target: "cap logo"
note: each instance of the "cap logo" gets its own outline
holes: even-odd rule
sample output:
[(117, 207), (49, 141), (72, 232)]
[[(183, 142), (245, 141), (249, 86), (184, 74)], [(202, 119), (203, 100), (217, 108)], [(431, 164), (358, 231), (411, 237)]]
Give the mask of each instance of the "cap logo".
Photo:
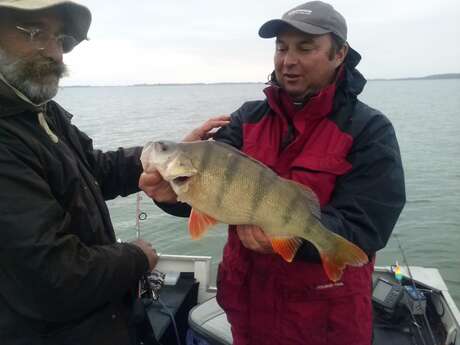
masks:
[(312, 12), (311, 10), (299, 9), (291, 11), (286, 15), (291, 16), (298, 14), (310, 15)]

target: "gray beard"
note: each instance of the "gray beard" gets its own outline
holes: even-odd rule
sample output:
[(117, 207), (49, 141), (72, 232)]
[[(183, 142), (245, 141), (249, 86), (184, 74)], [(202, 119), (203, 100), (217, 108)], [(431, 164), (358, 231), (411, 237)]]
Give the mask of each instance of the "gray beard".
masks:
[(67, 68), (65, 64), (56, 62), (48, 58), (37, 55), (27, 59), (11, 59), (0, 47), (0, 72), (11, 85), (26, 96), (31, 101), (36, 104), (41, 104), (46, 102), (53, 98), (58, 92), (60, 78), (67, 74)]

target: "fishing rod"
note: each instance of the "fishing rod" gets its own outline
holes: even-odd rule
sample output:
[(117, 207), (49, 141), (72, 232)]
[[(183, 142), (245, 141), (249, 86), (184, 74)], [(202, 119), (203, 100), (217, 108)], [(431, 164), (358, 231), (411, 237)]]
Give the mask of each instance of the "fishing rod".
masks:
[(140, 240), (141, 238), (141, 229), (140, 222), (147, 219), (147, 214), (140, 209), (140, 205), (142, 198), (139, 192), (136, 195), (136, 225), (137, 239)]
[[(157, 302), (159, 298), (160, 291), (164, 284), (165, 274), (155, 269), (151, 272), (145, 273), (139, 282), (139, 288), (138, 297), (140, 298), (145, 295)], [(137, 239), (140, 240), (142, 236), (141, 235), (141, 221), (147, 220), (147, 214), (143, 211), (141, 211), (141, 205), (140, 205), (142, 198), (139, 191), (136, 196), (136, 227)], [(158, 258), (160, 255), (158, 252), (157, 254)]]
[[(398, 235), (394, 232), (394, 236), (397, 241), (399, 249), (402, 255), (404, 264), (407, 268), (410, 280), (416, 299), (418, 303), (417, 307), (421, 309), (424, 321), (426, 324), (430, 337), (432, 341), (433, 345), (437, 345), (436, 340), (434, 336), (426, 314), (426, 308), (422, 307), (423, 302), (421, 298), (422, 294), (416, 286), (408, 261)], [(425, 343), (425, 341), (418, 325), (417, 324), (412, 308), (408, 301), (407, 306), (412, 317), (415, 323), (420, 335), (423, 342)], [(407, 288), (405, 293), (410, 294)], [(411, 298), (409, 295), (407, 298)]]
[[(138, 308), (142, 308), (141, 314), (145, 319), (146, 315), (145, 308), (154, 301), (158, 301), (164, 309), (164, 313), (169, 316), (173, 324), (173, 327), (175, 332), (177, 345), (181, 345), (179, 334), (175, 319), (173, 314), (164, 302), (160, 298), (160, 291), (164, 284), (165, 280), (165, 274), (155, 269), (151, 272), (145, 273), (139, 281), (138, 292)], [(136, 222), (135, 224), (138, 241), (141, 239), (141, 221), (147, 220), (147, 216), (146, 212), (142, 211), (140, 205), (142, 198), (139, 191), (136, 196)], [(149, 330), (152, 332), (151, 337), (144, 339), (152, 344), (160, 344), (158, 338), (157, 340), (153, 332), (153, 327)], [(146, 303), (142, 303), (142, 297), (147, 297), (148, 299)], [(157, 252), (158, 257), (161, 255)]]

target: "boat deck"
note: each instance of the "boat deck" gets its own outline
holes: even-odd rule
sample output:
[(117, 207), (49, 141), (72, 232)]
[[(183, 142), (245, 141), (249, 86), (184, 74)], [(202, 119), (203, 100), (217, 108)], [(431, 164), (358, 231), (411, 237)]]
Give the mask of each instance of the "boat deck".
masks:
[[(441, 292), (438, 288), (442, 288), (443, 281), (436, 283), (438, 270), (430, 271), (433, 285), (429, 286), (416, 282), (417, 289), (425, 291), (426, 299), (426, 314), (415, 315), (403, 306), (389, 314), (387, 310), (380, 308), (378, 304), (374, 303), (374, 314), (373, 345), (459, 345), (457, 337), (458, 325), (455, 320), (454, 311), (450, 309)], [(216, 302), (215, 297), (195, 307), (191, 312), (189, 319), (189, 324), (195, 335), (200, 340), (199, 344), (220, 345), (232, 345), (232, 338), (229, 324), (223, 311)], [(375, 282), (379, 277), (398, 285), (398, 283), (389, 271), (376, 271), (373, 277)], [(428, 273), (424, 270), (423, 274)]]
[[(460, 345), (460, 313), (448, 291), (447, 287), (438, 270), (434, 268), (416, 267), (411, 267), (413, 280), (408, 279), (410, 275), (406, 269), (402, 268), (403, 279), (401, 287), (416, 286), (416, 291), (422, 291), (426, 301), (425, 313), (421, 312), (416, 309), (411, 310), (402, 303), (398, 303), (398, 308), (392, 309), (391, 313), (374, 300), (374, 338), (373, 345)], [(191, 310), (188, 319), (189, 332), (187, 344), (214, 345), (232, 345), (232, 338), (230, 328), (225, 314), (216, 302), (215, 295), (216, 290), (210, 286), (210, 257), (163, 256), (158, 265), (161, 271), (192, 272), (195, 279), (200, 282), (198, 289), (198, 305)], [(388, 267), (377, 267), (373, 275), (374, 287), (379, 278), (395, 285), (400, 284), (394, 277), (394, 275)], [(192, 342), (195, 336), (196, 341)], [(181, 338), (186, 336), (182, 334)]]

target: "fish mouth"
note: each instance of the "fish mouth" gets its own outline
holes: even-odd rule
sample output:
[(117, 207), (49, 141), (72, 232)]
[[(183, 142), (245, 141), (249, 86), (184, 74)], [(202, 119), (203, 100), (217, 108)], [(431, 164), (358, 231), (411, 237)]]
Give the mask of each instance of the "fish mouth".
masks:
[(177, 185), (180, 186), (184, 185), (185, 184), (190, 180), (191, 176), (188, 176), (184, 175), (182, 176), (178, 176), (172, 179), (172, 182)]

